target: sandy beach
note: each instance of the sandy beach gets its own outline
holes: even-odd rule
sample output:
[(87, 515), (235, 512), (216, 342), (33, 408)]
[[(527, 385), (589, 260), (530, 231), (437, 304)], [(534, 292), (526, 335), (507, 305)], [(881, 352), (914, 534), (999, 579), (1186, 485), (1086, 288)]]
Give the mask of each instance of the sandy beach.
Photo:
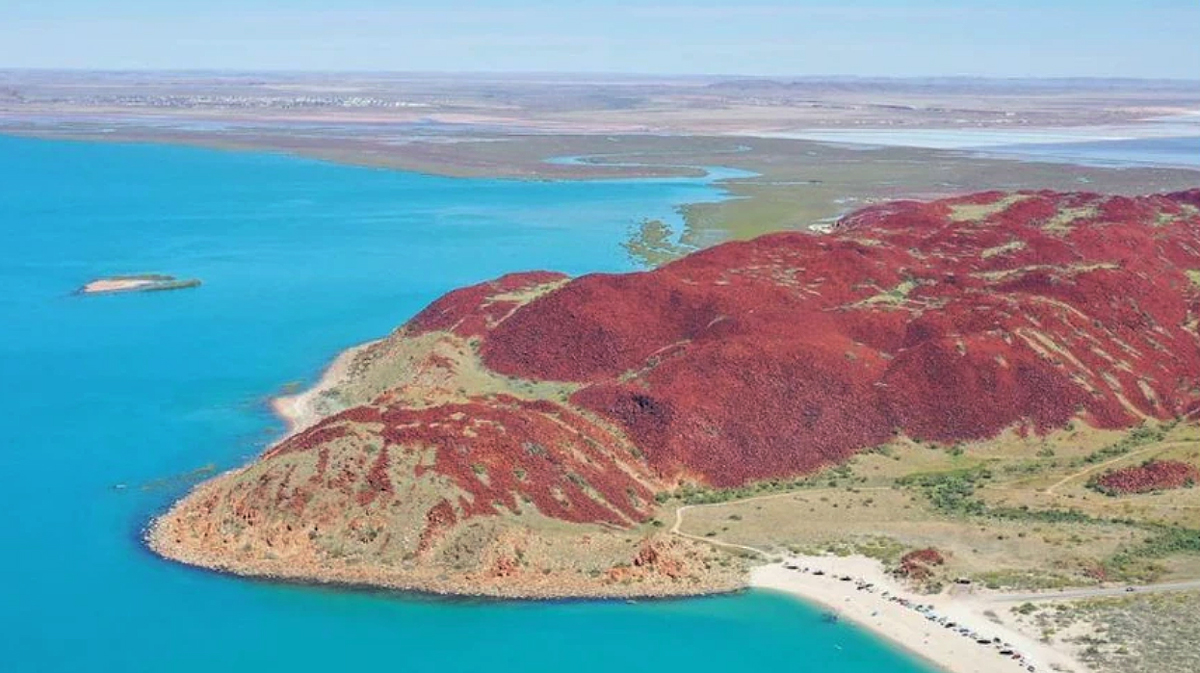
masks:
[[(864, 557), (798, 556), (753, 569), (749, 583), (754, 587), (785, 592), (833, 611), (841, 618), (873, 631), (950, 673), (1014, 673), (1020, 671), (1055, 671), (1085, 673), (1088, 669), (1073, 658), (1048, 646), (1005, 623), (1007, 609), (959, 587), (952, 587), (951, 592), (931, 596), (912, 593), (888, 576), (877, 561)], [(964, 634), (959, 629), (964, 627), (970, 633)]]
[(98, 279), (90, 282), (83, 286), (80, 291), (86, 294), (135, 291), (141, 289), (154, 285), (156, 281), (145, 279)]
[(271, 399), (270, 404), (275, 414), (286, 422), (287, 428), (285, 434), (276, 443), (314, 424), (332, 412), (321, 404), (322, 395), (336, 387), (347, 377), (355, 360), (359, 354), (379, 341), (373, 340), (347, 349), (339, 353), (323, 372), (316, 384), (294, 395), (279, 396)]
[(179, 279), (169, 275), (153, 273), (154, 274), (121, 275), (97, 278), (78, 288), (75, 293), (83, 295), (127, 293), (162, 290), (175, 290), (193, 288), (201, 285), (201, 281), (197, 279)]

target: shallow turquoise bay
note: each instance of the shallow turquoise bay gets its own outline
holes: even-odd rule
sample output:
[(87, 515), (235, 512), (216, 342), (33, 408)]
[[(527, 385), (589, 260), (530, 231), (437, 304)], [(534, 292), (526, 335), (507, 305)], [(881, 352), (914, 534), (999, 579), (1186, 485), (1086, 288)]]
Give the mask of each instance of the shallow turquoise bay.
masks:
[[(144, 550), (139, 535), (146, 521), (184, 491), (179, 485), (143, 490), (142, 485), (214, 463), (220, 470), (242, 463), (263, 449), (282, 429), (264, 402), (290, 380), (311, 382), (326, 361), (342, 348), (384, 334), (446, 290), (515, 270), (547, 268), (576, 273), (631, 270), (620, 243), (643, 217), (673, 218), (677, 204), (721, 198), (718, 190), (698, 179), (554, 183), (458, 180), (333, 165), (274, 155), (227, 153), (163, 146), (70, 143), (0, 138), (0, 411), (5, 432), (0, 447), (0, 550), (0, 671), (432, 671), (723, 671), (756, 669), (840, 673), (927, 670), (861, 631), (821, 621), (819, 610), (761, 591), (719, 598), (655, 602), (500, 603), (452, 601), (279, 585), (233, 579), (161, 561)], [(205, 280), (200, 290), (96, 297), (71, 296), (74, 289), (95, 276), (155, 270)]]

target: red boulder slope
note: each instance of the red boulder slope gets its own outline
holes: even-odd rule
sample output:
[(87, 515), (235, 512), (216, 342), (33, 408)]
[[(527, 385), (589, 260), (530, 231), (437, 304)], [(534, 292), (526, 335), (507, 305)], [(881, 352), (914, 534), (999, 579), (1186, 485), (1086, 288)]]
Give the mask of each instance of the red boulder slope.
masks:
[(1193, 465), (1179, 461), (1169, 460), (1151, 460), (1140, 465), (1109, 471), (1095, 480), (1092, 486), (1104, 493), (1112, 495), (1132, 494), (1174, 489), (1193, 485), (1200, 481), (1200, 471)]
[(817, 468), (899, 434), (945, 442), (989, 437), (1013, 425), (1040, 431), (1058, 427), (1079, 414), (1101, 427), (1125, 427), (1145, 417), (1172, 418), (1197, 404), (1200, 352), (1195, 320), (1200, 313), (1200, 223), (1195, 192), (1134, 198), (1058, 193), (985, 194), (924, 204), (904, 202), (870, 208), (845, 218), (831, 236), (784, 233), (718, 246), (646, 273), (584, 276), (519, 308), (485, 333), (481, 350), (486, 366), (504, 375), (584, 383), (571, 401), (619, 424), (645, 454), (652, 466), (667, 479), (689, 474), (721, 486)]

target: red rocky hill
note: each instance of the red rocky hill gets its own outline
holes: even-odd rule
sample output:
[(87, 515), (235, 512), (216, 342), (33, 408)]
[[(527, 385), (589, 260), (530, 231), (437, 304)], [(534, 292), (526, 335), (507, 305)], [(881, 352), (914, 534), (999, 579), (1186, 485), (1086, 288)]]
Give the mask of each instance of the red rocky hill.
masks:
[(571, 401), (621, 425), (661, 475), (691, 474), (718, 486), (813, 469), (889, 439), (894, 433), (943, 442), (987, 438), (1014, 424), (1038, 431), (1061, 426), (1076, 415), (1099, 427), (1125, 427), (1145, 416), (1164, 418), (1182, 414), (1199, 399), (1200, 347), (1195, 326), (1200, 310), (1200, 228), (1199, 192), (1133, 199), (1082, 194), (984, 194), (932, 203), (895, 203), (854, 213), (829, 236), (783, 233), (715, 247), (645, 274), (585, 276), (521, 308), (486, 334), (481, 351), (486, 365), (505, 375), (583, 383)]
[[(649, 272), (568, 279), (549, 273), (520, 274), (449, 293), (358, 359), (335, 396), (341, 411), (273, 448), (258, 463), (203, 486), (159, 522), (156, 546), (169, 556), (261, 574), (280, 571), (262, 558), (267, 551), (327, 568), (335, 547), (361, 566), (401, 559), (436, 565), (463, 548), (480, 578), (497, 564), (511, 571), (512, 531), (529, 529), (534, 515), (564, 522), (631, 527), (653, 516), (653, 494), (688, 479), (719, 487), (812, 471), (900, 435), (946, 443), (992, 437), (1009, 427), (1042, 433), (1077, 419), (1104, 428), (1128, 427), (1145, 419), (1193, 415), (1200, 409), (1200, 190), (1174, 194), (1131, 198), (1079, 193), (987, 193), (930, 203), (902, 202), (869, 208), (844, 218), (830, 235), (784, 233), (713, 247)], [(467, 545), (468, 521), (506, 521)], [(656, 551), (677, 581), (687, 563)], [(420, 568), (396, 571), (420, 584)]]

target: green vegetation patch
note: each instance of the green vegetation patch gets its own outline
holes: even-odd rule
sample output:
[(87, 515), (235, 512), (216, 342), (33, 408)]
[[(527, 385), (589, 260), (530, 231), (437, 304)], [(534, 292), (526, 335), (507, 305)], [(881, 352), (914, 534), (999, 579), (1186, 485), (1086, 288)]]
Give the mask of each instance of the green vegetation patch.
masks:
[(866, 478), (854, 477), (852, 467), (848, 464), (842, 464), (811, 475), (791, 479), (785, 478), (776, 478), (749, 483), (741, 487), (727, 488), (712, 488), (690, 483), (681, 485), (673, 491), (663, 491), (656, 494), (655, 499), (661, 505), (675, 500), (685, 505), (716, 504), (762, 496), (787, 493), (793, 491), (823, 486), (836, 487), (845, 481), (853, 483), (862, 483)]
[(695, 251), (696, 247), (674, 242), (675, 231), (661, 219), (645, 219), (622, 245), (631, 258), (642, 265), (652, 268)]
[(1200, 531), (1177, 526), (1157, 524), (1141, 524), (1141, 527), (1151, 530), (1154, 535), (1140, 544), (1130, 545), (1103, 562), (1104, 567), (1109, 574), (1123, 579), (1140, 580), (1152, 579), (1158, 569), (1151, 562), (1179, 554), (1200, 554)]
[(895, 481), (898, 486), (916, 488), (927, 498), (934, 509), (944, 514), (959, 515), (985, 515), (988, 510), (986, 505), (975, 496), (976, 488), (993, 478), (993, 472), (985, 466), (975, 466), (949, 471), (910, 474)]
[(1144, 424), (1136, 427), (1118, 441), (1094, 452), (1081, 459), (1079, 464), (1098, 464), (1117, 457), (1123, 456), (1144, 445), (1163, 441), (1170, 430), (1174, 428), (1177, 422), (1173, 421), (1154, 427)]

